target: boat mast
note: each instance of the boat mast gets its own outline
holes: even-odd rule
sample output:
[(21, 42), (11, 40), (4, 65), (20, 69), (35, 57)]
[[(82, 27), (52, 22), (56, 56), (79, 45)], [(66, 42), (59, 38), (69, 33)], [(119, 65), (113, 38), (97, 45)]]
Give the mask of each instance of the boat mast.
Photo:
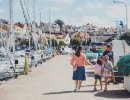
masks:
[(52, 41), (51, 36), (51, 24), (50, 11), (50, 7), (49, 9), (49, 27), (50, 39), (50, 48), (52, 45), (51, 41), (52, 43), (51, 39)]
[[(33, 4), (34, 7), (33, 12), (34, 20), (33, 18), (34, 26), (34, 35), (35, 35), (38, 35), (36, 33), (36, 22), (35, 9), (36, 6), (35, 5), (35, 0), (34, 1), (34, 6)], [(38, 40), (37, 42), (37, 40), (37, 36), (36, 37), (36, 38), (33, 39), (36, 39), (35, 42), (36, 40), (35, 46), (37, 51)]]
[(42, 39), (41, 35), (42, 37), (42, 26), (41, 22), (42, 24), (41, 19), (42, 14), (41, 13), (41, 9), (39, 9), (40, 13), (40, 49), (42, 49), (42, 42), (41, 37)]
[(35, 0), (34, 1), (34, 14), (33, 12), (34, 16), (34, 23), (35, 21), (35, 17), (36, 19), (35, 14)]
[[(9, 42), (13, 44), (10, 46), (14, 48), (12, 48), (14, 54), (15, 50), (15, 40), (14, 29), (14, 25), (13, 12), (13, 0), (9, 0), (9, 4), (10, 16), (10, 40), (11, 42)], [(12, 41), (13, 41), (14, 42), (12, 42)]]

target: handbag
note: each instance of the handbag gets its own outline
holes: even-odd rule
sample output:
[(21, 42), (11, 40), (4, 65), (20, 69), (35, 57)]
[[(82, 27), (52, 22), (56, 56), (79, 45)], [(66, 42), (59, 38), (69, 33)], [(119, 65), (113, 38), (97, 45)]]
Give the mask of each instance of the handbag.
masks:
[(77, 69), (77, 66), (75, 64), (73, 67), (73, 68), (74, 73)]

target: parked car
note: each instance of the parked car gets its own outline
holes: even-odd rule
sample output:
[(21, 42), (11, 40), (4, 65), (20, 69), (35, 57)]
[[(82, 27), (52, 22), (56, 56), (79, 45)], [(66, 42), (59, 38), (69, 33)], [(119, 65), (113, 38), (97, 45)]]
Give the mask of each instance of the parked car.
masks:
[(71, 48), (64, 48), (63, 53), (68, 54), (74, 54), (76, 52)]

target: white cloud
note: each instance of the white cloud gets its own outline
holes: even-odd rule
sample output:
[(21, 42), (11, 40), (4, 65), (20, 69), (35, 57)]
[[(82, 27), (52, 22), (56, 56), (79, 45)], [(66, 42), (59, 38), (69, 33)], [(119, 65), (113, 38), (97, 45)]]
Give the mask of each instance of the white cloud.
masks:
[(48, 0), (50, 1), (60, 3), (71, 3), (75, 1), (76, 0)]
[(108, 20), (104, 19), (106, 18), (102, 18), (95, 16), (82, 16), (84, 17), (76, 18), (71, 18), (67, 19), (64, 17), (62, 17), (62, 20), (64, 20), (66, 24), (80, 26), (80, 25), (84, 25), (88, 23), (96, 25), (100, 27), (110, 27), (113, 23)]
[(122, 2), (127, 3), (128, 3), (129, 0), (121, 0)]
[(96, 3), (92, 3), (88, 1), (87, 3), (86, 1), (86, 8), (103, 8), (105, 6), (100, 2)]
[(2, 1), (4, 0), (0, 0), (0, 3), (4, 2)]
[(50, 11), (58, 11), (62, 9), (62, 8), (55, 7), (51, 6), (53, 7), (49, 7), (43, 10), (45, 11), (49, 11), (50, 8)]
[(111, 18), (120, 18), (125, 17), (125, 8), (120, 5), (113, 5), (108, 7), (107, 7), (106, 11), (106, 15)]
[(4, 12), (4, 10), (2, 9), (0, 9), (0, 14), (1, 16)]
[[(119, 5), (115, 4), (114, 5), (108, 6), (105, 13), (106, 15), (106, 16), (115, 21), (120, 21), (121, 20), (125, 22), (126, 24), (126, 11), (125, 6), (121, 5), (117, 4)], [(130, 6), (128, 6), (128, 18), (130, 18), (130, 12), (129, 14), (130, 8)], [(130, 24), (130, 19), (129, 22)], [(130, 28), (130, 25), (129, 26)]]
[(79, 8), (76, 8), (77, 13), (78, 12), (82, 11), (82, 8), (78, 7)]
[(103, 18), (102, 18), (95, 16), (86, 16), (83, 18), (83, 22), (85, 22), (82, 24), (91, 23), (98, 26), (103, 27), (103, 26), (108, 27), (109, 27), (110, 24), (109, 21)]

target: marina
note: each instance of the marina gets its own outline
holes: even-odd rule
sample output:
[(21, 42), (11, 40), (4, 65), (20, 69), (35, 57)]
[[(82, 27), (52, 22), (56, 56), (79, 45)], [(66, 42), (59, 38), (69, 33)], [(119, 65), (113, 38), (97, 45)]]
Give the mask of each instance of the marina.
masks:
[[(44, 99), (49, 100), (55, 99), (62, 100), (82, 100), (86, 99), (97, 100), (113, 100), (111, 99), (120, 100), (130, 100), (130, 37), (129, 20), (128, 20), (130, 16), (128, 12), (129, 8), (130, 1), (112, 1), (114, 0), (107, 1), (103, 1), (97, 2), (96, 0), (90, 1), (85, 1), (79, 2), (79, 0), (50, 0), (46, 1), (38, 0), (0, 0), (0, 5), (2, 5), (0, 9), (0, 78), (0, 100), (40, 100)], [(117, 4), (123, 4), (123, 7), (121, 7)], [(121, 9), (125, 6), (125, 11)], [(125, 12), (125, 15), (124, 15), (120, 12)], [(119, 10), (118, 12), (117, 7)], [(110, 9), (112, 12), (111, 14)], [(101, 12), (103, 13), (96, 13)]]

